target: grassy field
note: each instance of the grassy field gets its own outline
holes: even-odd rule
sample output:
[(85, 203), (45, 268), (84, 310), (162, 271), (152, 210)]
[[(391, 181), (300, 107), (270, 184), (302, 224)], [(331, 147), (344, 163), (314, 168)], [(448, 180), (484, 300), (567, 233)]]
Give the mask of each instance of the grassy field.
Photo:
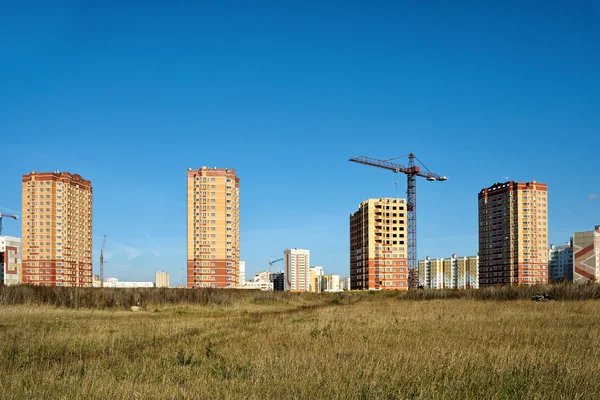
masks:
[[(452, 398), (511, 399), (533, 398), (600, 399), (600, 302), (596, 299), (597, 287), (582, 288), (590, 300), (558, 300), (537, 303), (526, 298), (530, 293), (510, 297), (518, 300), (482, 300), (485, 294), (439, 293), (311, 295), (224, 291), (207, 292), (180, 290), (187, 299), (178, 303), (173, 290), (155, 298), (157, 291), (97, 291), (21, 292), (19, 300), (14, 292), (0, 291), (0, 399), (124, 399), (267, 398), (406, 399), (411, 398), (444, 399)], [(554, 289), (555, 297), (578, 297), (566, 289)], [(128, 306), (139, 304), (145, 308), (140, 312), (129, 311)], [(70, 296), (67, 306), (50, 305)]]

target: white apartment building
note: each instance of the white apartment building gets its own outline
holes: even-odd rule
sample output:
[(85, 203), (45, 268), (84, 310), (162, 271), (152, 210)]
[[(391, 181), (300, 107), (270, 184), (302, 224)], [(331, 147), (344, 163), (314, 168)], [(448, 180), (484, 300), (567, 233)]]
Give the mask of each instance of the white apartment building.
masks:
[(167, 272), (162, 271), (158, 271), (155, 275), (155, 286), (158, 288), (164, 287), (167, 288), (170, 286), (170, 274)]
[(120, 281), (116, 278), (107, 278), (104, 282), (104, 288), (153, 288), (155, 283), (151, 282), (126, 281)]
[(549, 279), (551, 281), (561, 281), (565, 280), (571, 282), (573, 281), (573, 249), (572, 242), (568, 242), (566, 245), (560, 246), (551, 245), (549, 249), (549, 263), (548, 267)]
[(457, 257), (455, 253), (451, 258), (441, 258), (433, 259), (427, 256), (425, 260), (419, 260), (418, 265), (418, 270), (419, 286), (426, 288), (441, 289), (447, 288), (454, 289), (479, 288), (479, 256)]
[(243, 287), (244, 286), (246, 282), (245, 275), (246, 268), (245, 267), (245, 261), (239, 261), (239, 281), (238, 283), (240, 287)]
[(306, 292), (310, 291), (310, 251), (296, 248), (294, 249), (288, 249), (284, 251), (284, 291), (290, 291)]

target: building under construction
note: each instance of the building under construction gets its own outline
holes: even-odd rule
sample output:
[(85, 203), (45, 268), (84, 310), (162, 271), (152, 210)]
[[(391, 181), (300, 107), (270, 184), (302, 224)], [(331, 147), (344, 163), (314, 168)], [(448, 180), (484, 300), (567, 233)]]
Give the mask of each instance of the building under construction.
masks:
[(406, 200), (398, 198), (365, 199), (359, 206), (358, 211), (350, 215), (350, 274), (352, 290), (404, 290), (408, 289)]

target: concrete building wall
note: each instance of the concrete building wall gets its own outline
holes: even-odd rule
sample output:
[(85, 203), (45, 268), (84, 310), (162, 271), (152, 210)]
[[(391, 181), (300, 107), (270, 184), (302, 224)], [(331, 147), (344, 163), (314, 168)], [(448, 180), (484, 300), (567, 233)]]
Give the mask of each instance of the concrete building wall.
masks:
[(380, 199), (369, 199), (361, 203), (357, 212), (350, 215), (350, 277), (352, 290), (408, 290), (408, 275), (407, 256), (408, 238), (406, 214), (406, 200), (397, 198), (382, 198)]
[(583, 232), (576, 232), (573, 236), (573, 278), (574, 282), (581, 283), (589, 281), (594, 281), (600, 283), (600, 226), (596, 226), (593, 231)]
[(15, 285), (20, 283), (22, 278), (21, 238), (6, 236), (0, 236), (0, 284), (9, 285)]
[(497, 183), (480, 191), (478, 198), (479, 206), (479, 228), (480, 286), (548, 283), (548, 206), (547, 185), (535, 181), (524, 183), (511, 181), (504, 183)]
[(548, 270), (549, 276), (549, 281), (564, 281), (573, 282), (573, 249), (572, 242), (570, 242), (562, 246), (557, 246), (551, 245), (549, 249), (549, 266)]
[(239, 269), (239, 180), (234, 169), (222, 169), (203, 167), (197, 170), (187, 169), (187, 287), (210, 287), (215, 288), (236, 287), (240, 282)]
[(33, 172), (22, 177), (22, 218), (23, 266), (22, 283), (27, 284), (50, 286), (67, 286), (90, 287), (92, 283), (92, 190), (91, 182), (76, 174), (56, 171), (39, 173)]
[(284, 251), (284, 287), (286, 291), (306, 292), (310, 291), (310, 250), (297, 249), (288, 249)]
[(157, 271), (155, 274), (155, 286), (158, 288), (164, 287), (166, 288), (170, 287), (170, 274), (167, 272), (161, 271)]

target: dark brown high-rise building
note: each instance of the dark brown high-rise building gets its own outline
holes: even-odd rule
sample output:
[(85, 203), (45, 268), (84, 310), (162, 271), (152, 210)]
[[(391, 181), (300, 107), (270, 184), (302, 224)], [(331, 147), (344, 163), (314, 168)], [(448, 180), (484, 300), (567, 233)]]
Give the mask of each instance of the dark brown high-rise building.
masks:
[(57, 172), (33, 172), (22, 177), (22, 243), (23, 247), (22, 266), (22, 283), (49, 286), (72, 286), (83, 287), (92, 285), (92, 189), (91, 182), (76, 174), (56, 171)]
[(542, 283), (548, 283), (548, 208), (547, 185), (535, 181), (524, 183), (511, 181), (504, 183), (497, 183), (480, 191), (478, 197), (479, 207), (479, 279), (480, 287), (495, 285), (512, 285)]

